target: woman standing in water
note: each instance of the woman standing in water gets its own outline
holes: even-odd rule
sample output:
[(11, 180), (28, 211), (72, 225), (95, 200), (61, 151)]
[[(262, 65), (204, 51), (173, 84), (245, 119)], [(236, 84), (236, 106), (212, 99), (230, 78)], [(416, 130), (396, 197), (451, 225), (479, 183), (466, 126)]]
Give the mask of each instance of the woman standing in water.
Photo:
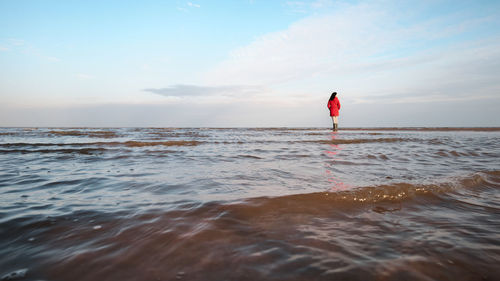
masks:
[(332, 117), (333, 123), (333, 130), (336, 131), (338, 130), (338, 121), (339, 111), (341, 106), (339, 101), (337, 97), (336, 98), (337, 93), (335, 92), (333, 92), (330, 97), (327, 105), (330, 111), (330, 116)]

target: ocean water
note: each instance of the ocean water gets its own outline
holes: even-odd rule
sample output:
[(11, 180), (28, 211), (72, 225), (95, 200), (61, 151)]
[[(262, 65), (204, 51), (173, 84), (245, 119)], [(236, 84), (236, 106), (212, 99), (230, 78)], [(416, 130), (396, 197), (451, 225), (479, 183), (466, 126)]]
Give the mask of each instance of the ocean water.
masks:
[(251, 128), (221, 129), (199, 128), (0, 128), (0, 280), (453, 280), (500, 280), (500, 128), (448, 129), (424, 128), (348, 129), (332, 132), (325, 128)]

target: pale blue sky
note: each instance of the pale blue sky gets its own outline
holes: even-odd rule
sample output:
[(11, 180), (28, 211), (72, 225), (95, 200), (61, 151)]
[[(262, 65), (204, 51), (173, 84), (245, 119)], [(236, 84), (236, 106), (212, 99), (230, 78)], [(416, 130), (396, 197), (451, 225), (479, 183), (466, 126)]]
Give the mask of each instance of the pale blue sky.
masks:
[(261, 0), (207, 1), (110, 1), (0, 0), (0, 126), (330, 126), (330, 120), (325, 105), (331, 91), (337, 91), (342, 104), (340, 126), (500, 126), (500, 120), (497, 116), (500, 101), (500, 1), (334, 1), (324, 0), (302, 1)]

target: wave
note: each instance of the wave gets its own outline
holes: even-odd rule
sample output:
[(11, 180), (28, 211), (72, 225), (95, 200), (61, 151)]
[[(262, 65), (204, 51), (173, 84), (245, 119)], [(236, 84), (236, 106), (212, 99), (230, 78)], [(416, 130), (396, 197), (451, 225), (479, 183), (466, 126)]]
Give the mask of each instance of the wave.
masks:
[[(477, 193), (481, 188), (500, 188), (500, 171), (476, 172), (467, 176), (433, 184), (420, 184), (398, 183), (386, 185), (360, 187), (343, 191), (329, 191), (278, 196), (274, 197), (260, 197), (241, 199), (234, 201), (214, 201), (198, 202), (186, 200), (182, 200), (173, 204), (171, 209), (167, 211), (154, 208), (149, 210), (150, 214), (158, 214), (162, 217), (173, 216), (185, 220), (194, 219), (198, 222), (207, 220), (217, 220), (229, 214), (243, 218), (247, 221), (251, 221), (255, 219), (279, 217), (285, 218), (289, 215), (313, 215), (317, 217), (335, 214), (348, 214), (354, 212), (373, 212), (380, 213), (397, 212), (412, 202), (424, 207), (429, 204), (440, 204), (443, 199), (452, 204), (457, 201), (452, 198), (444, 199), (447, 195), (470, 190)], [(163, 187), (152, 185), (150, 192)], [(500, 211), (498, 206), (491, 205), (486, 207)], [(183, 189), (181, 185), (175, 185), (174, 188)]]
[(340, 209), (370, 210), (379, 213), (399, 211), (401, 207), (401, 203), (406, 202), (431, 200), (455, 191), (463, 189), (468, 190), (486, 186), (496, 188), (500, 188), (500, 171), (491, 171), (475, 173), (466, 177), (455, 179), (441, 183), (416, 185), (407, 183), (398, 183), (387, 185), (361, 187), (354, 189), (343, 191), (332, 191), (303, 194), (290, 195), (275, 197), (262, 197), (247, 199), (244, 203), (240, 203), (236, 205), (226, 206), (225, 208), (247, 209), (248, 213), (277, 212), (278, 211), (284, 213), (309, 213), (324, 212), (325, 210)]
[(413, 198), (421, 195), (445, 193), (459, 189), (470, 189), (485, 185), (489, 186), (500, 187), (500, 171), (491, 171), (487, 172), (479, 172), (465, 177), (452, 179), (440, 183), (430, 184), (421, 184), (399, 183), (384, 185), (361, 187), (352, 190), (344, 191), (323, 192), (308, 194), (292, 195), (285, 199), (297, 200), (302, 201), (345, 202), (374, 203), (386, 201), (394, 201), (398, 202)]
[(305, 128), (295, 127), (258, 127), (254, 128), (246, 128), (246, 130), (255, 131), (300, 131), (319, 130), (324, 130), (324, 128), (317, 128), (313, 127), (309, 128), (303, 127)]
[(185, 140), (187, 141), (173, 141), (153, 142), (133, 141), (132, 141), (121, 142), (109, 144), (112, 145), (124, 145), (128, 147), (135, 147), (156, 146), (195, 146), (200, 144), (202, 142), (196, 141), (189, 141)]
[(150, 135), (157, 137), (163, 138), (168, 137), (180, 137), (199, 138), (204, 138), (209, 137), (209, 135), (194, 131), (181, 132), (177, 131), (154, 130), (152, 131), (148, 131), (147, 134)]
[[(398, 279), (409, 270), (421, 270), (423, 274), (415, 275), (411, 280), (432, 279), (441, 280), (442, 274), (427, 277), (428, 269), (415, 264), (401, 265), (397, 274), (389, 276), (377, 274), (373, 267), (374, 260), (385, 273), (387, 264), (405, 260), (426, 259), (433, 265), (444, 260), (455, 270), (452, 264), (469, 266), (464, 272), (485, 273), (497, 269), (496, 254), (492, 246), (497, 240), (495, 224), (499, 208), (492, 204), (486, 216), (464, 210), (464, 203), (446, 195), (470, 189), (474, 195), (483, 186), (500, 187), (500, 171), (476, 173), (446, 182), (426, 185), (411, 185), (406, 183), (358, 188), (354, 190), (253, 198), (236, 201), (215, 201), (203, 202), (187, 200), (178, 201), (169, 207), (161, 205), (144, 211), (139, 204), (129, 210), (117, 208), (115, 212), (80, 209), (66, 212), (59, 207), (59, 215), (40, 215), (41, 210), (56, 207), (57, 203), (35, 205), (29, 208), (25, 216), (17, 215), (0, 219), (5, 256), (15, 267), (9, 268), (10, 276), (15, 276), (18, 269), (27, 267), (31, 279), (79, 280), (124, 280), (153, 279), (172, 280), (179, 279), (194, 280), (249, 280), (248, 275), (255, 279), (306, 280), (314, 279), (327, 280), (347, 279), (358, 280)], [(50, 183), (40, 187), (49, 188), (59, 184), (80, 186), (67, 192), (81, 196), (86, 192), (86, 184), (80, 184), (76, 178)], [(443, 229), (445, 235), (432, 235), (434, 229)], [(153, 193), (163, 185), (150, 186)], [(397, 212), (396, 216), (387, 217), (382, 214)], [(482, 279), (495, 281), (493, 274)], [(442, 265), (437, 268), (431, 272), (442, 272)], [(452, 211), (454, 204), (460, 205), (456, 212)], [(454, 243), (457, 241), (473, 241), (470, 243)], [(472, 208), (483, 209), (483, 204)], [(102, 181), (96, 176), (90, 180)], [(184, 186), (171, 186), (180, 190)], [(419, 207), (427, 210), (418, 212)]]
[(75, 149), (71, 149), (67, 148), (69, 149), (36, 149), (32, 150), (28, 149), (0, 149), (0, 154), (13, 153), (19, 153), (23, 154), (30, 153), (67, 153), (92, 154), (101, 153), (107, 150), (103, 148), (87, 148)]
[(402, 142), (415, 141), (415, 139), (405, 138), (374, 138), (372, 139), (342, 139), (320, 140), (310, 140), (300, 141), (303, 142), (317, 143), (324, 144), (351, 144), (372, 143), (387, 143)]
[(196, 141), (187, 141), (170, 141), (152, 142), (136, 141), (114, 142), (98, 142), (76, 143), (6, 143), (0, 144), (0, 147), (6, 148), (27, 147), (54, 147), (52, 146), (61, 147), (67, 147), (98, 146), (114, 146), (137, 147), (160, 146), (195, 146), (200, 144), (202, 142)]
[(253, 155), (245, 154), (241, 154), (236, 157), (240, 158), (244, 158), (257, 159), (262, 159), (264, 158)]
[[(71, 136), (82, 137), (103, 138), (112, 138), (119, 137), (119, 134), (113, 131), (100, 131), (102, 130), (94, 131), (68, 130), (61, 130), (39, 131), (37, 132), (38, 129), (24, 128), (21, 132), (20, 130), (8, 132), (0, 132), (0, 136), (22, 136), (28, 133), (32, 133), (53, 136)], [(84, 130), (86, 128), (81, 128)]]
[(66, 130), (62, 130), (58, 131), (54, 130), (52, 130), (48, 132), (48, 134), (58, 136), (82, 136), (98, 138), (113, 138), (118, 137), (118, 133), (111, 131), (87, 131), (69, 130), (71, 131)]

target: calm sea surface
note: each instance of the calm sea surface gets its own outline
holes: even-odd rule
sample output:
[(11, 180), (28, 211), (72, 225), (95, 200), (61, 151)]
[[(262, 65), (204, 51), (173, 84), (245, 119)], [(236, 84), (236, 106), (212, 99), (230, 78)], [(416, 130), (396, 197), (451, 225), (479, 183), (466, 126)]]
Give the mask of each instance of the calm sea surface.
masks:
[(226, 129), (170, 128), (0, 128), (0, 280), (315, 280), (500, 280), (500, 129), (345, 129), (335, 133), (323, 128)]

